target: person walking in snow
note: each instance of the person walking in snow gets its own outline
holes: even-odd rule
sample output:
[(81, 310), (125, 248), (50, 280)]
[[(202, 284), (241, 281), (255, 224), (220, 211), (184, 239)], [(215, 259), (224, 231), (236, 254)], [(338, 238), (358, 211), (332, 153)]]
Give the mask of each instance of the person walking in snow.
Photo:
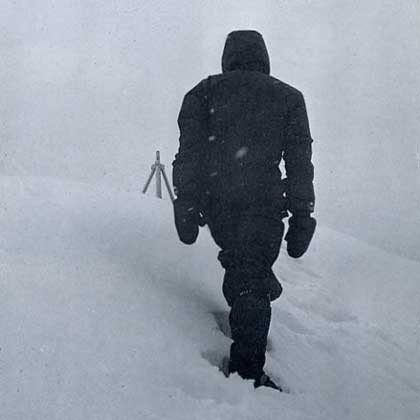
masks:
[[(313, 184), (314, 168), (311, 162), (312, 142), (303, 95), (300, 91), (271, 76), (269, 57), (262, 35), (254, 30), (232, 31), (227, 37), (222, 58), (222, 73), (210, 76), (199, 83), (185, 95), (178, 119), (180, 132), (179, 149), (173, 162), (173, 182), (176, 199), (174, 203), (175, 224), (180, 240), (188, 245), (196, 241), (200, 226), (207, 224), (214, 240), (220, 248), (218, 258), (225, 271), (223, 283), (223, 293), (230, 308), (229, 319), (233, 341), (227, 368), (229, 374), (236, 372), (244, 379), (253, 379), (255, 387), (266, 386), (282, 390), (264, 372), (265, 356), (271, 316), (271, 302), (281, 296), (282, 288), (272, 269), (279, 253), (284, 231), (283, 219), (290, 215), (286, 237), (288, 254), (295, 259), (301, 257), (308, 248), (315, 230), (316, 222), (312, 215), (315, 199)], [(283, 178), (279, 165), (283, 158), (287, 178)]]

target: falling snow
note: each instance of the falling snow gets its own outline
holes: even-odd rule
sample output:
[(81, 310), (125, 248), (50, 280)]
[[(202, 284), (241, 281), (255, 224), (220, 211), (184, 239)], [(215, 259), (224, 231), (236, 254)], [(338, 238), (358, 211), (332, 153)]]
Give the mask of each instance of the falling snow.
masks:
[(237, 159), (241, 159), (245, 157), (248, 152), (248, 147), (244, 146), (243, 146), (236, 152), (235, 157)]

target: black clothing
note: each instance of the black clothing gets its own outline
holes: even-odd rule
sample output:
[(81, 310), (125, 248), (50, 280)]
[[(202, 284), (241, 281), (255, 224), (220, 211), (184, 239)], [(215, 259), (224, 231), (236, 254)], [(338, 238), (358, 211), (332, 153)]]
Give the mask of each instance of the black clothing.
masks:
[(300, 258), (307, 250), (309, 246), (315, 231), (316, 225), (316, 220), (308, 215), (293, 215), (289, 220), (289, 228), (285, 240), (287, 243), (287, 249), (288, 255), (294, 258)]
[(255, 389), (262, 386), (272, 388), (281, 392), (282, 390), (263, 370), (269, 325), (271, 317), (271, 310), (270, 303), (267, 297), (257, 297), (251, 294), (246, 294), (235, 300), (229, 317), (232, 333), (232, 337), (234, 341), (231, 346), (230, 359), (224, 359), (222, 368), (224, 373), (227, 377), (232, 373), (237, 373), (245, 379), (253, 379)]
[[(231, 33), (227, 40), (223, 57), (224, 72), (204, 80), (187, 93), (184, 99), (178, 119), (180, 131), (179, 150), (173, 163), (173, 181), (178, 198), (192, 199), (206, 211), (206, 194), (221, 199), (236, 197), (250, 201), (263, 194), (279, 199), (285, 194), (284, 209), (293, 212), (312, 212), (314, 207), (313, 168), (311, 161), (311, 138), (303, 95), (296, 89), (255, 68), (262, 67), (266, 72), (269, 68), (268, 56), (261, 36), (253, 31), (240, 31)], [(283, 157), (288, 181), (283, 183), (279, 164)]]
[(244, 201), (228, 201), (210, 202), (212, 210), (207, 221), (213, 238), (221, 249), (218, 258), (225, 270), (223, 285), (223, 293), (230, 307), (236, 298), (242, 294), (250, 291), (259, 296), (269, 296), (270, 300), (274, 300), (280, 296), (282, 289), (271, 268), (279, 254), (284, 228), (281, 203), (265, 201), (255, 201), (251, 203)]
[(200, 215), (196, 208), (196, 205), (194, 201), (175, 199), (174, 204), (175, 221), (177, 232), (179, 233), (179, 237), (181, 241), (188, 245), (193, 244), (196, 240), (199, 233)]
[(283, 392), (282, 388), (278, 385), (268, 376), (264, 373), (260, 376), (261, 377), (254, 381), (254, 387), (257, 388), (262, 387), (266, 387), (271, 388), (278, 391)]
[(239, 297), (235, 300), (231, 310), (229, 319), (231, 327), (233, 341), (230, 352), (230, 366), (231, 371), (236, 372), (245, 379), (257, 379), (262, 375), (265, 362), (265, 355), (269, 328), (271, 317), (271, 309), (268, 297), (258, 297), (251, 294)]
[[(230, 319), (233, 341), (230, 362), (232, 368), (245, 378), (252, 378), (261, 386), (267, 339), (271, 316), (270, 302), (280, 296), (282, 289), (271, 268), (278, 256), (284, 231), (283, 218), (290, 213), (311, 222), (295, 223), (288, 235), (288, 252), (295, 257), (301, 256), (307, 249), (315, 227), (310, 216), (314, 209), (313, 166), (311, 162), (312, 142), (303, 95), (296, 89), (269, 75), (270, 69), (269, 56), (262, 36), (254, 31), (236, 31), (228, 34), (222, 58), (223, 72), (203, 80), (185, 95), (178, 119), (180, 134), (178, 152), (173, 163), (173, 182), (177, 199), (175, 203), (176, 226), (180, 239), (189, 245), (196, 240), (201, 216), (208, 225), (212, 236), (221, 249), (219, 259), (225, 270), (223, 293), (231, 308)], [(288, 179), (283, 179), (278, 165), (283, 158)]]
[(268, 75), (270, 72), (270, 64), (268, 52), (262, 37), (257, 31), (236, 31), (229, 34), (226, 41), (222, 57), (222, 71), (224, 73), (236, 70), (252, 70), (259, 71)]

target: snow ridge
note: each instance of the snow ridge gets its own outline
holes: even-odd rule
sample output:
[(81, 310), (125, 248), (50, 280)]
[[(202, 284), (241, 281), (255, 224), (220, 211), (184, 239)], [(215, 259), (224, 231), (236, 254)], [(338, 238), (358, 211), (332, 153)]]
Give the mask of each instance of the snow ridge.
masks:
[(420, 268), (418, 263), (395, 256), (321, 226), (310, 251), (302, 260), (290, 260), (283, 250), (275, 267), (284, 287), (284, 294), (274, 305), (266, 370), (289, 392), (280, 394), (270, 390), (254, 390), (251, 384), (234, 375), (226, 380), (217, 367), (230, 346), (226, 305), (221, 294), (222, 269), (216, 261), (217, 250), (205, 228), (195, 246), (187, 247), (177, 241), (169, 201), (141, 195), (139, 191), (118, 191), (102, 186), (69, 182), (50, 178), (0, 177), (1, 204), (0, 211), (0, 302), (2, 309), (0, 320), (0, 387), (2, 415), (6, 419), (171, 419), (342, 419), (420, 419), (420, 370), (416, 361), (419, 348), (420, 290), (416, 281)]

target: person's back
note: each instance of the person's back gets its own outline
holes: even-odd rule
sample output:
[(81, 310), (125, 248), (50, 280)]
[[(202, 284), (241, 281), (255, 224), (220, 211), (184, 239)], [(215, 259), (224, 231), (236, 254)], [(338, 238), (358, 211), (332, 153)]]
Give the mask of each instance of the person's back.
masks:
[[(270, 71), (269, 58), (262, 36), (254, 31), (235, 31), (228, 35), (222, 59), (223, 73), (206, 78), (186, 94), (178, 119), (181, 134), (179, 150), (173, 163), (173, 182), (176, 189), (175, 220), (180, 239), (186, 243), (193, 243), (196, 239), (201, 216), (208, 225), (215, 241), (221, 249), (219, 259), (226, 271), (223, 284), (223, 293), (231, 309), (230, 319), (233, 341), (230, 360), (230, 371), (237, 372), (244, 378), (253, 378), (257, 386), (263, 374), (266, 343), (271, 314), (270, 302), (280, 296), (282, 289), (271, 268), (278, 256), (284, 231), (283, 218), (292, 213), (287, 237), (289, 256), (300, 257), (307, 250), (315, 228), (315, 221), (310, 215), (314, 208), (313, 167), (311, 160), (311, 138), (303, 96), (299, 91), (269, 75)], [(283, 179), (278, 165), (283, 157), (288, 181)]]
[(202, 176), (212, 195), (224, 198), (240, 197), (244, 195), (252, 198), (271, 187), (280, 185), (281, 176), (279, 166), (283, 150), (283, 140), (282, 135), (284, 122), (282, 117), (285, 113), (286, 107), (285, 101), (287, 88), (280, 82), (258, 71), (233, 70), (221, 75), (212, 76), (204, 83), (207, 87), (209, 112), (208, 123), (209, 136), (203, 161)]

